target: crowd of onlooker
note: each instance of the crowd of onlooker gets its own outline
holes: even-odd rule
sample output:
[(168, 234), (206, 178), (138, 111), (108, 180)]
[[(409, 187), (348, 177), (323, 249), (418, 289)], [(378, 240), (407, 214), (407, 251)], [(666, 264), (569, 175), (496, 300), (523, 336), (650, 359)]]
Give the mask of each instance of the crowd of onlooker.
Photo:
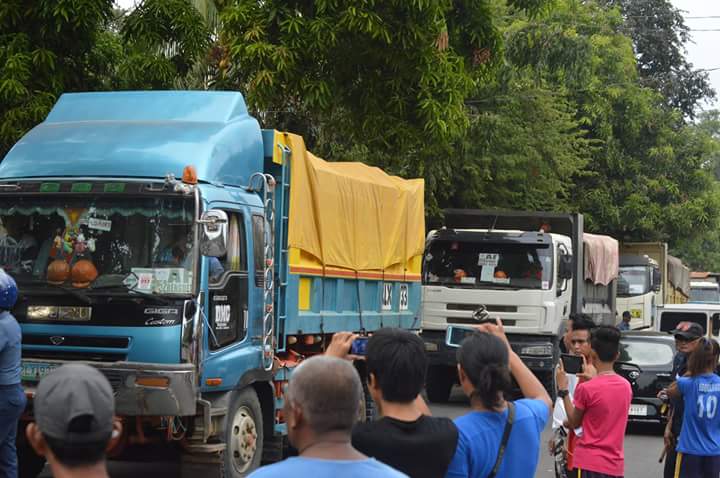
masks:
[[(555, 374), (557, 401), (553, 404), (547, 391), (511, 348), (500, 321), (478, 325), (457, 350), (457, 370), (460, 387), (469, 400), (469, 412), (454, 420), (432, 416), (422, 397), (427, 361), (422, 340), (413, 332), (397, 329), (380, 329), (369, 338), (365, 357), (349, 354), (356, 335), (344, 332), (335, 334), (324, 355), (309, 358), (294, 369), (285, 394), (283, 414), (290, 443), (298, 455), (252, 472), (252, 478), (300, 476), (325, 477), (412, 477), (533, 478), (541, 449), (541, 434), (552, 412), (553, 437), (548, 446), (555, 459), (555, 474), (561, 477), (598, 478), (624, 477), (624, 436), (632, 394), (629, 382), (615, 372), (614, 363), (618, 359), (621, 333), (614, 327), (597, 326), (584, 315), (572, 319), (562, 342), (566, 352), (583, 359), (580, 373), (566, 373), (561, 362)], [(64, 365), (40, 381), (34, 399), (34, 421), (26, 429), (27, 439), (36, 452), (46, 458), (54, 477), (107, 477), (105, 454), (120, 434), (121, 423), (114, 417), (113, 390), (105, 377), (94, 368), (82, 365)], [(672, 412), (665, 435), (668, 452), (665, 476), (715, 478), (720, 477), (720, 421), (717, 411), (720, 394), (720, 378), (715, 373), (719, 352), (717, 342), (703, 337), (703, 329), (696, 324), (682, 322), (674, 332), (679, 350), (675, 360), (676, 383), (659, 395), (669, 399)], [(26, 400), (19, 386), (19, 370), (5, 365), (18, 358), (15, 326), (6, 309), (0, 316), (0, 393), (0, 477), (16, 477), (14, 434), (6, 424), (16, 420)], [(364, 386), (353, 361), (363, 359), (368, 391), (380, 418), (364, 422)], [(517, 387), (525, 399), (510, 400)]]

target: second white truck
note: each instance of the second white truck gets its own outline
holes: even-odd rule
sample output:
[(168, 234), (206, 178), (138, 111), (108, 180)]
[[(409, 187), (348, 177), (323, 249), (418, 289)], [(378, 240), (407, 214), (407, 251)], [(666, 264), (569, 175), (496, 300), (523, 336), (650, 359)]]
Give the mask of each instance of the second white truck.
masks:
[(444, 227), (430, 232), (427, 238), (423, 267), (422, 335), (430, 360), (427, 383), (428, 398), (434, 402), (446, 401), (456, 380), (455, 351), (444, 344), (447, 325), (470, 324), (474, 322), (473, 312), (483, 305), (490, 315), (501, 319), (514, 350), (550, 390), (554, 390), (553, 371), (559, 357), (558, 343), (565, 327), (565, 321), (571, 313), (587, 313), (598, 323), (615, 325), (615, 298), (618, 267), (618, 242), (607, 236), (584, 234), (582, 214), (448, 210), (445, 215)]

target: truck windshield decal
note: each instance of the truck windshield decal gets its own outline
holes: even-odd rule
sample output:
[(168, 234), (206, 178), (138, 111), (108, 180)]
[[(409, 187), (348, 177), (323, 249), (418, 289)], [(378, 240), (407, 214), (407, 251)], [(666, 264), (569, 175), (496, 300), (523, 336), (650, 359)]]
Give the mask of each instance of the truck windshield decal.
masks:
[(40, 197), (36, 196), (0, 198), (0, 265), (22, 283), (33, 284), (35, 289), (42, 289), (45, 281), (50, 285), (91, 289), (98, 286), (98, 294), (104, 283), (117, 282), (132, 272), (145, 279), (142, 289), (145, 293), (184, 294), (191, 292), (192, 248), (192, 201), (180, 198), (126, 197), (72, 197), (54, 195)]
[(425, 254), (423, 269), (423, 283), (427, 285), (438, 285), (479, 288), (490, 287), (508, 287), (526, 289), (549, 289), (552, 278), (552, 250), (548, 244), (494, 243), (465, 241), (435, 240), (429, 244)]

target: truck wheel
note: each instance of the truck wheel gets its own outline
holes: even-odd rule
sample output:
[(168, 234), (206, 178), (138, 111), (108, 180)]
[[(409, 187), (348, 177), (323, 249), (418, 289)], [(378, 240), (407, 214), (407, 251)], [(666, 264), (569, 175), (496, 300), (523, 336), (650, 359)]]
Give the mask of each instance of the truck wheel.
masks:
[(453, 375), (454, 369), (447, 367), (437, 366), (439, 367), (429, 367), (426, 382), (426, 390), (429, 401), (435, 403), (444, 403), (448, 402), (455, 380)]
[(26, 423), (22, 422), (18, 425), (18, 432), (16, 442), (18, 461), (18, 474), (19, 478), (36, 478), (42, 471), (46, 462), (45, 458), (37, 455), (27, 440), (25, 433)]
[(227, 418), (225, 437), (226, 449), (224, 453), (224, 477), (231, 478), (238, 478), (244, 476), (260, 466), (264, 436), (262, 413), (260, 404), (256, 392), (251, 388), (246, 388), (236, 393), (233, 397)]

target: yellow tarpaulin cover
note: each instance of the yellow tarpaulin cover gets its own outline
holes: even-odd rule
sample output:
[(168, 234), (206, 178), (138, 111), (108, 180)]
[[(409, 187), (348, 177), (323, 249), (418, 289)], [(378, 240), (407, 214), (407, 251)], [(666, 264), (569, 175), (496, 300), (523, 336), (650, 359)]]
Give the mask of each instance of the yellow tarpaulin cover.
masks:
[(313, 155), (307, 151), (302, 137), (285, 133), (276, 133), (291, 150), (291, 177), (288, 245), (312, 255), (324, 266), (345, 268), (357, 271), (366, 270), (383, 270), (393, 265), (408, 263), (410, 259), (423, 253), (425, 235), (424, 212), (424, 179), (407, 180), (388, 175), (378, 168), (351, 162), (328, 162)]

